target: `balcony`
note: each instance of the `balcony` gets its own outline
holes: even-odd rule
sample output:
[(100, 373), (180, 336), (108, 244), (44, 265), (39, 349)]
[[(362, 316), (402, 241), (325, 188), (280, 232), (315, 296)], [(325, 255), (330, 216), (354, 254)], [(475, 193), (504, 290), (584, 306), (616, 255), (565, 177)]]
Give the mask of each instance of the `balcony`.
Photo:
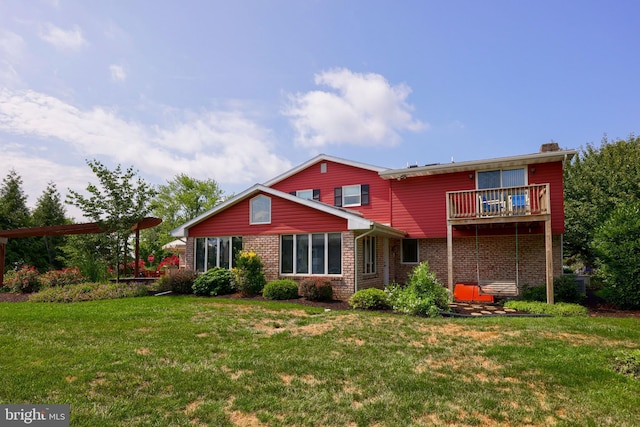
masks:
[(549, 184), (538, 184), (527, 186), (447, 192), (447, 213), (448, 221), (453, 225), (462, 225), (486, 223), (500, 223), (538, 221), (546, 220), (550, 213)]

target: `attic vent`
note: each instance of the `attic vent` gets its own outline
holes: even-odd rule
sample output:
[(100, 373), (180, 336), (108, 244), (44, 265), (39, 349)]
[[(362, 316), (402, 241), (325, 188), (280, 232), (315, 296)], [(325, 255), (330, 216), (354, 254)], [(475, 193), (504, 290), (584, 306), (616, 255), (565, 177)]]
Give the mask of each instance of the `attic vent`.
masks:
[(552, 143), (546, 143), (541, 145), (540, 150), (541, 153), (559, 151), (560, 149), (558, 143), (554, 142), (550, 142)]

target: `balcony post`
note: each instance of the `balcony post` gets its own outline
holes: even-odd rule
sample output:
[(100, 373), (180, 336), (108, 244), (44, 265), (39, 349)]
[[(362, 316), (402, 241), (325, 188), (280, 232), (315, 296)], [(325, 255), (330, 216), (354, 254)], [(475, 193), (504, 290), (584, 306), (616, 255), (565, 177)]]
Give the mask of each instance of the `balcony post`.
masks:
[(546, 269), (546, 284), (547, 304), (554, 304), (554, 296), (553, 273), (552, 238), (551, 220), (551, 216), (549, 214), (548, 217), (545, 221), (545, 247)]
[(448, 288), (453, 295), (454, 290), (453, 275), (453, 251), (452, 246), (453, 242), (452, 235), (452, 226), (450, 221), (447, 226), (447, 261), (448, 283)]

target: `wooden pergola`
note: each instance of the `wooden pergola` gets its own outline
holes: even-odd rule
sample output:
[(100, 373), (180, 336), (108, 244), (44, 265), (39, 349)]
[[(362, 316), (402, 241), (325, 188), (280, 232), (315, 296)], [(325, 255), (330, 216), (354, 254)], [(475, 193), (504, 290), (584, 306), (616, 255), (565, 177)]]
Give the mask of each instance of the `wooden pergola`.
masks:
[[(8, 230), (0, 230), (0, 288), (3, 284), (6, 246), (9, 238), (22, 238), (31, 237), (54, 236), (85, 234), (97, 234), (109, 232), (110, 230), (104, 228), (100, 223), (95, 222), (93, 223), (86, 223), (50, 226), (27, 228), (23, 228)], [(162, 222), (162, 219), (153, 217), (146, 217), (131, 227), (131, 230), (135, 232), (135, 259), (138, 260), (139, 256), (139, 234), (140, 230), (157, 226)], [(135, 277), (139, 277), (139, 267), (137, 261), (134, 264), (134, 273)]]

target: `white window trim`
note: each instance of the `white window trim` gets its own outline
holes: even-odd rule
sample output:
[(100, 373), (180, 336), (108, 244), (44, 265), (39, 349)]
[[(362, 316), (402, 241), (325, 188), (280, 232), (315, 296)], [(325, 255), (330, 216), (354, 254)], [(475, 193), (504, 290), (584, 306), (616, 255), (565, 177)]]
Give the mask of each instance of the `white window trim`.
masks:
[(296, 192), (296, 196), (302, 198), (301, 193), (310, 193), (310, 197), (308, 198), (305, 197), (304, 199), (309, 200), (313, 200), (313, 189), (307, 189), (303, 190), (297, 190)]
[[(364, 275), (373, 275), (377, 273), (377, 240), (376, 236), (365, 236), (363, 240), (363, 271), (362, 269)], [(368, 273), (366, 270), (367, 263), (366, 260), (366, 249), (369, 249), (369, 257), (370, 263), (373, 268)], [(369, 241), (368, 248), (364, 241)], [(371, 256), (371, 252), (373, 252), (373, 257)], [(373, 244), (370, 243), (373, 241)]]
[[(362, 188), (361, 184), (358, 184), (354, 185), (342, 186), (342, 207), (352, 207), (361, 206), (362, 204)], [(358, 200), (360, 200), (356, 203), (348, 204), (345, 201), (346, 193), (345, 189), (350, 188), (355, 188), (357, 187), (358, 189)], [(356, 197), (354, 196), (347, 196), (350, 197)]]
[[(402, 239), (401, 246), (400, 244), (401, 250), (401, 255), (400, 260), (401, 264), (408, 265), (414, 265), (419, 264), (420, 260), (420, 249), (419, 240), (416, 238), (410, 238), (408, 239)], [(404, 240), (415, 240), (416, 244), (416, 250), (417, 260), (415, 261), (404, 261), (404, 246), (403, 244)]]
[(528, 180), (527, 165), (522, 167), (505, 168), (482, 170), (476, 171), (475, 182), (477, 190), (490, 190), (490, 188), (486, 188), (482, 189), (479, 188), (479, 179), (478, 175), (483, 172), (500, 171), (500, 187), (496, 188), (508, 188), (503, 186), (502, 181), (502, 175), (503, 171), (516, 170), (524, 170), (524, 186), (528, 186)]
[[(271, 224), (272, 211), (271, 208), (272, 206), (270, 197), (260, 194), (250, 200), (250, 217), (249, 219), (250, 225)], [(264, 200), (267, 199), (269, 204), (268, 209), (268, 219), (264, 221), (254, 221), (254, 202), (258, 200)]]
[[(228, 261), (229, 265), (229, 269), (233, 269), (233, 239), (238, 237), (242, 239), (242, 236), (209, 236), (205, 237), (198, 237), (194, 238), (194, 258), (193, 263), (194, 271), (198, 271), (197, 268), (197, 239), (205, 239), (204, 250), (204, 259), (203, 272), (205, 272), (209, 269), (214, 268), (220, 266), (220, 249), (221, 239), (229, 238), (229, 257)], [(208, 251), (209, 247), (208, 243), (208, 239), (216, 239), (216, 266), (208, 266)]]
[[(292, 255), (293, 253), (293, 273), (282, 273), (282, 254), (280, 250), (279, 263), (279, 274), (283, 276), (322, 276), (337, 277), (342, 276), (342, 272), (344, 271), (344, 259), (342, 251), (343, 247), (343, 240), (342, 233), (334, 232), (327, 232), (323, 233), (308, 233), (286, 234), (280, 235), (280, 249), (282, 246), (282, 235), (289, 235), (294, 236), (292, 240), (293, 244)], [(313, 244), (313, 240), (312, 236), (315, 234), (324, 234), (324, 270), (326, 273), (312, 273), (313, 269), (312, 250)], [(341, 273), (328, 273), (329, 268), (329, 234), (340, 234), (340, 246), (341, 250), (340, 255), (340, 269)], [(308, 236), (308, 254), (307, 252), (309, 272), (305, 273), (297, 273), (297, 241), (296, 236), (304, 235)]]

